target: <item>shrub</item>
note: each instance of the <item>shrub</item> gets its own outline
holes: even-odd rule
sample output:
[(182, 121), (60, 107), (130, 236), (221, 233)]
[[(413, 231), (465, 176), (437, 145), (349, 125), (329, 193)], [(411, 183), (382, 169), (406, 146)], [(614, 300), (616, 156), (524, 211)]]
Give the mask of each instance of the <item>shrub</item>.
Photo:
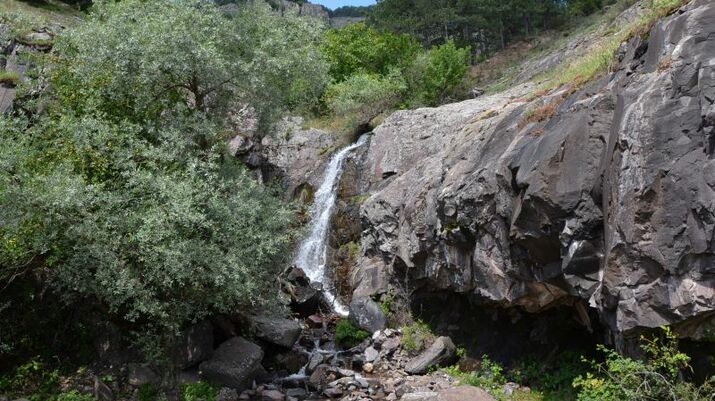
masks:
[(681, 373), (686, 369), (690, 369), (688, 356), (678, 351), (678, 343), (675, 336), (668, 327), (664, 327), (661, 336), (650, 339), (641, 336), (642, 348), (646, 354), (645, 360), (637, 360), (622, 356), (616, 352), (599, 345), (599, 348), (605, 355), (605, 362), (601, 363), (591, 362), (593, 371), (575, 378), (573, 386), (579, 390), (578, 401), (613, 401), (628, 400), (635, 401), (658, 400), (679, 400), (700, 401), (711, 400), (715, 383), (713, 379), (699, 387), (683, 381)]
[(370, 336), (370, 334), (366, 331), (360, 329), (354, 325), (347, 319), (342, 319), (336, 324), (335, 338), (335, 342), (343, 347), (350, 348), (358, 344)]
[[(307, 60), (291, 60), (298, 53), (285, 49), (303, 30), (282, 23), (263, 6), (257, 4), (251, 25), (227, 19), (212, 6), (193, 1), (158, 2), (128, 1), (98, 3), (90, 21), (62, 37), (52, 60), (54, 92), (43, 97), (51, 104), (44, 118), (29, 122), (22, 118), (0, 117), (0, 162), (0, 288), (20, 286), (24, 278), (47, 295), (11, 305), (31, 311), (48, 299), (78, 309), (88, 304), (128, 329), (155, 358), (169, 348), (180, 329), (211, 314), (273, 302), (277, 292), (273, 282), (291, 241), (292, 211), (270, 187), (259, 185), (225, 150), (225, 112), (236, 97), (257, 105), (287, 89), (277, 84), (276, 77)], [(245, 29), (272, 22), (265, 36), (238, 35)], [(261, 52), (255, 57), (237, 51), (242, 46)], [(241, 74), (256, 70), (256, 76), (248, 83)], [(12, 317), (23, 319), (23, 311), (13, 311)], [(13, 327), (3, 314), (0, 321)]]
[(465, 75), (469, 68), (470, 48), (457, 48), (452, 40), (444, 44), (433, 48), (429, 51), (417, 57), (407, 73), (407, 79), (414, 101), (427, 105), (436, 105), (446, 100), (462, 82)]
[(321, 48), (330, 65), (330, 75), (338, 82), (342, 82), (357, 74), (370, 74), (385, 75), (394, 69), (401, 69), (408, 66), (421, 49), (415, 39), (408, 35), (398, 35), (388, 32), (379, 32), (362, 23), (348, 25), (340, 29), (329, 30), (325, 35)]
[(40, 358), (36, 357), (16, 367), (12, 373), (6, 375), (0, 376), (0, 393), (17, 396), (28, 396), (29, 401), (41, 401), (52, 400), (59, 391), (59, 385), (60, 377), (58, 371), (50, 368)]
[(406, 86), (399, 72), (394, 71), (387, 76), (381, 76), (373, 74), (361, 74), (353, 75), (343, 82), (331, 85), (325, 95), (326, 103), (332, 112), (339, 116), (348, 117), (350, 122), (354, 125), (366, 124), (381, 113), (394, 107), (399, 103)]
[(186, 383), (181, 386), (181, 401), (214, 401), (218, 393), (217, 387), (207, 382), (200, 381), (195, 383)]
[(427, 348), (435, 339), (435, 337), (428, 325), (420, 320), (418, 320), (409, 325), (401, 328), (402, 336), (401, 342), (404, 349), (414, 353), (419, 352)]
[(57, 401), (96, 401), (95, 397), (90, 394), (82, 394), (75, 390), (73, 390), (68, 392), (60, 394), (57, 398)]
[(458, 379), (460, 384), (464, 384), (482, 388), (499, 399), (504, 399), (502, 390), (502, 386), (508, 382), (504, 374), (504, 369), (497, 363), (492, 361), (487, 355), (483, 355), (478, 369), (470, 372), (464, 372), (457, 366), (453, 366), (445, 369), (446, 373)]
[(157, 401), (160, 393), (159, 389), (155, 386), (148, 383), (146, 383), (139, 386), (137, 390), (137, 401)]

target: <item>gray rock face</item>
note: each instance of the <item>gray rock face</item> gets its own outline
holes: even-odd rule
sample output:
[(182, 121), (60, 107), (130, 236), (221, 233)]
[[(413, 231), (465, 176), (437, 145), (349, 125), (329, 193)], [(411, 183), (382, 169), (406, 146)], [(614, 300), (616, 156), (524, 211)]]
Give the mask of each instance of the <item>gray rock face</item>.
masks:
[(314, 18), (326, 23), (329, 21), (329, 14), (322, 6), (306, 2), (301, 4), (286, 0), (281, 0), (279, 6), (280, 11), (286, 14), (291, 14), (306, 17)]
[(263, 316), (252, 316), (248, 318), (251, 332), (255, 337), (273, 344), (287, 348), (291, 348), (297, 341), (301, 333), (302, 328), (298, 321), (265, 315)]
[(231, 149), (235, 149), (238, 157), (250, 166), (258, 169), (262, 180), (267, 182), (275, 177), (281, 177), (288, 196), (308, 204), (312, 202), (314, 192), (319, 186), (322, 180), (322, 173), (331, 153), (343, 145), (338, 135), (317, 129), (303, 129), (301, 126), (303, 122), (302, 118), (290, 118), (284, 120), (277, 128), (277, 132), (273, 135), (264, 137), (259, 144), (253, 144), (251, 138), (236, 137), (231, 142)]
[[(430, 109), (397, 111), (375, 130), (362, 169), (369, 184), (361, 210), (362, 234), (355, 295), (358, 299), (408, 283), (413, 292), (447, 291), (466, 295), (479, 302), (539, 312), (556, 305), (572, 305), (582, 318), (590, 305), (615, 336), (625, 336), (666, 324), (677, 324), (681, 334), (697, 338), (715, 311), (715, 131), (713, 107), (715, 96), (715, 2), (697, 0), (655, 25), (646, 44), (635, 38), (625, 46), (620, 68), (609, 76), (574, 93), (565, 88), (529, 102), (521, 98), (533, 88), (526, 85), (495, 95)], [(540, 122), (529, 121), (527, 111), (553, 108), (552, 116)], [(590, 327), (587, 315), (582, 324)]]
[(349, 307), (349, 318), (355, 325), (371, 333), (373, 333), (386, 327), (386, 319), (379, 307), (375, 302), (368, 298), (354, 298)]
[(405, 367), (405, 371), (410, 374), (423, 374), (433, 367), (443, 367), (455, 362), (456, 358), (456, 348), (452, 341), (449, 337), (438, 337), (430, 347), (421, 354), (408, 362)]
[(264, 354), (260, 347), (240, 337), (235, 337), (220, 345), (215, 351), (212, 358), (200, 364), (199, 369), (202, 379), (209, 381), (220, 386), (236, 389), (240, 391), (250, 387), (253, 381), (265, 374), (265, 371), (261, 365), (261, 361)]

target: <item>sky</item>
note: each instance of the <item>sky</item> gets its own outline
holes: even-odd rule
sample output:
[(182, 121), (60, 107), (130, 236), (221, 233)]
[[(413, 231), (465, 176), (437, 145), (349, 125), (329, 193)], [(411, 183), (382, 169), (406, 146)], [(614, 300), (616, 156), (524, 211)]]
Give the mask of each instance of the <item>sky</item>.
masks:
[(321, 4), (328, 7), (328, 8), (333, 9), (343, 6), (363, 6), (375, 4), (375, 0), (312, 0), (309, 2), (316, 4)]

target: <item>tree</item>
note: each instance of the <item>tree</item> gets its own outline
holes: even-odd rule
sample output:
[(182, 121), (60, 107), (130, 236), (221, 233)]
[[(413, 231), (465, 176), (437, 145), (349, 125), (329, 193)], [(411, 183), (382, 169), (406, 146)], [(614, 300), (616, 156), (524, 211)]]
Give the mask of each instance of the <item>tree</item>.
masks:
[[(61, 37), (49, 60), (51, 91), (43, 93), (37, 103), (49, 105), (28, 117), (0, 116), (0, 182), (0, 288), (5, 289), (26, 280), (35, 280), (43, 293), (51, 291), (53, 301), (72, 306), (88, 306), (166, 353), (180, 329), (211, 314), (232, 312), (240, 308), (271, 304), (278, 293), (273, 281), (291, 243), (293, 212), (270, 188), (256, 183), (245, 170), (226, 154), (227, 114), (236, 103), (251, 105), (262, 118), (305, 98), (325, 82), (319, 70), (296, 87), (294, 77), (323, 63), (312, 35), (318, 32), (302, 20), (274, 15), (263, 5), (248, 5), (234, 20), (223, 16), (216, 8), (199, 1), (148, 2), (137, 0), (99, 2), (88, 22)], [(29, 297), (28, 303), (12, 306), (35, 310), (40, 299)], [(4, 313), (0, 318), (0, 327), (14, 325)]]
[(529, 36), (541, 30), (556, 28), (565, 20), (564, 16), (571, 14), (583, 15), (594, 12), (603, 6), (604, 0), (418, 0), (379, 0), (369, 15), (369, 21), (372, 26), (398, 33), (408, 33), (417, 38), (426, 48), (453, 40), (461, 47), (471, 46), (473, 50), (488, 53), (497, 49), (502, 49), (512, 40)]
[(329, 63), (331, 76), (338, 82), (342, 82), (354, 74), (361, 73), (386, 75), (391, 69), (407, 67), (421, 49), (416, 41), (408, 35), (400, 35), (387, 32), (380, 32), (367, 26), (363, 23), (348, 25), (340, 29), (334, 29), (326, 32), (321, 49)]
[(410, 90), (414, 100), (419, 104), (434, 106), (446, 100), (461, 83), (468, 67), (470, 48), (457, 48), (453, 41), (448, 41), (446, 44), (434, 47), (428, 52), (418, 57), (407, 73)]
[(279, 112), (289, 107), (312, 106), (309, 102), (322, 92), (327, 81), (327, 67), (317, 47), (321, 32), (320, 27), (296, 16), (280, 16), (273, 13), (267, 4), (257, 2), (243, 5), (233, 19), (225, 17), (210, 3), (192, 0), (146, 2), (135, 0), (97, 2), (93, 8), (93, 18), (87, 23), (69, 32), (57, 45), (60, 67), (55, 75), (58, 95), (64, 104), (79, 112), (85, 109), (98, 107), (109, 118), (137, 121), (154, 120), (171, 109), (196, 110), (216, 118), (225, 118), (228, 110), (249, 103), (261, 119), (263, 128), (268, 128)]

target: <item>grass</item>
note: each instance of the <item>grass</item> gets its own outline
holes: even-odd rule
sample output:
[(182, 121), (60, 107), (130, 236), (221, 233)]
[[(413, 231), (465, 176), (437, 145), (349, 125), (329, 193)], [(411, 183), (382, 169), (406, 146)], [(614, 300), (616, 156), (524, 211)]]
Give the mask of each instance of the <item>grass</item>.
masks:
[(522, 128), (530, 123), (536, 123), (545, 121), (551, 118), (556, 112), (558, 105), (558, 101), (553, 101), (555, 102), (548, 103), (536, 108), (534, 108), (527, 110), (520, 125)]
[(637, 20), (606, 36), (590, 49), (588, 53), (571, 63), (565, 64), (549, 73), (544, 77), (548, 82), (541, 87), (541, 91), (550, 90), (569, 84), (577, 88), (607, 72), (614, 61), (614, 55), (620, 44), (636, 36), (646, 34), (658, 20), (670, 14), (676, 9), (689, 2), (691, 0), (651, 0), (648, 5), (648, 12)]
[(417, 320), (411, 324), (402, 328), (402, 338), (401, 340), (403, 348), (414, 353), (419, 352), (427, 348), (435, 340), (435, 336), (427, 324), (419, 320)]
[[(525, 49), (528, 45), (526, 41), (518, 42), (495, 54), (485, 62), (479, 64), (473, 68), (468, 79), (472, 87), (478, 84), (484, 87), (486, 94), (495, 94), (510, 88), (521, 82), (518, 77), (525, 59), (527, 63), (539, 60), (559, 50), (565, 49), (573, 37), (582, 37), (599, 32), (604, 27), (609, 26), (621, 12), (634, 4), (637, 0), (619, 0), (614, 4), (598, 12), (586, 16), (575, 18), (564, 27), (558, 30), (543, 32), (538, 37), (538, 43), (532, 47)], [(532, 80), (528, 76), (526, 80)]]
[(19, 85), (21, 79), (20, 75), (16, 72), (12, 71), (0, 71), (0, 85), (3, 85), (13, 87)]

